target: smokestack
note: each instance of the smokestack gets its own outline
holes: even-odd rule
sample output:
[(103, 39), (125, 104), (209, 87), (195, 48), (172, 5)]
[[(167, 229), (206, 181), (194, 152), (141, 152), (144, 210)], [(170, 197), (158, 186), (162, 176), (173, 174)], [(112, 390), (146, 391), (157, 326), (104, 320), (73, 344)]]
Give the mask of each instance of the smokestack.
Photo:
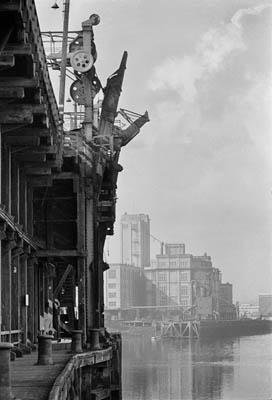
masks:
[(164, 253), (164, 242), (161, 242), (161, 255), (165, 254)]

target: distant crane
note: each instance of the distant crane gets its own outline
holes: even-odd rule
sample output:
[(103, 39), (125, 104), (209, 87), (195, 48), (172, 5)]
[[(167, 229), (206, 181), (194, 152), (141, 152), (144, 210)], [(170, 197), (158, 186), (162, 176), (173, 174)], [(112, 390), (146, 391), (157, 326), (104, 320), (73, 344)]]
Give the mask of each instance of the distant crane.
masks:
[(151, 238), (153, 238), (155, 240), (160, 243), (161, 247), (161, 255), (165, 254), (164, 253), (164, 242), (160, 240), (151, 234), (149, 234)]

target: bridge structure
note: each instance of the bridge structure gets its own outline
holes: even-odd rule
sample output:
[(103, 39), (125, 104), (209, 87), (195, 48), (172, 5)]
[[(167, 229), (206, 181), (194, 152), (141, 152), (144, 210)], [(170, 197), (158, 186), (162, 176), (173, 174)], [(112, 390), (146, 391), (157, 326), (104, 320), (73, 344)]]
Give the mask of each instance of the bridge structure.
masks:
[[(99, 89), (95, 66), (96, 55), (93, 29), (99, 18), (93, 15), (83, 23), (73, 47), (69, 48), (72, 73), (74, 74), (75, 102), (81, 105), (84, 113), (81, 126), (69, 131), (63, 130), (63, 122), (51, 83), (34, 0), (2, 0), (0, 6), (0, 122), (1, 144), (0, 237), (1, 241), (0, 256), (0, 339), (1, 377), (0, 399), (12, 399), (7, 350), (18, 356), (32, 350), (44, 341), (44, 345), (38, 351), (50, 351), (46, 360), (51, 363), (52, 338), (60, 339), (64, 333), (69, 336), (76, 332), (78, 340), (82, 340), (83, 356), (73, 356), (49, 399), (109, 398), (121, 398), (120, 350), (121, 346), (120, 336), (107, 334), (104, 324), (103, 273), (108, 267), (103, 258), (103, 250), (106, 236), (114, 233), (117, 178), (122, 169), (118, 162), (121, 148), (129, 143), (148, 120), (148, 113), (136, 117), (124, 130), (117, 126), (115, 122), (128, 53), (124, 52), (119, 68), (108, 79), (103, 91), (104, 95), (99, 117), (95, 114), (94, 99)], [(22, 390), (20, 398), (29, 398)]]

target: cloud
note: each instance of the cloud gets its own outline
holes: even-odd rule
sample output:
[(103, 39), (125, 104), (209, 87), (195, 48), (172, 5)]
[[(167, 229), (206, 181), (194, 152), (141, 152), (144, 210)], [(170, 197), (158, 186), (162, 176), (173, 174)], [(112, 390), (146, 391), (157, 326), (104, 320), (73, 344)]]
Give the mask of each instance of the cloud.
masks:
[(241, 9), (237, 11), (231, 19), (231, 22), (240, 29), (242, 28), (242, 20), (244, 16), (251, 15), (256, 16), (266, 9), (272, 7), (272, 5), (267, 3), (268, 4), (264, 4), (250, 8), (245, 9)]
[(243, 28), (242, 21), (245, 16), (250, 15), (258, 15), (263, 11), (272, 5), (262, 5), (256, 7), (245, 9), (240, 9), (234, 14), (229, 23), (223, 23), (217, 27), (209, 30), (202, 37), (197, 44), (193, 53), (189, 55), (187, 54), (180, 58), (174, 57), (166, 59), (163, 63), (155, 68), (151, 77), (148, 82), (148, 87), (153, 91), (169, 89), (179, 93), (180, 99), (184, 102), (194, 102), (198, 94), (198, 87), (200, 82), (210, 79), (218, 72), (222, 70), (229, 61), (231, 56), (246, 50), (247, 46), (243, 36)]

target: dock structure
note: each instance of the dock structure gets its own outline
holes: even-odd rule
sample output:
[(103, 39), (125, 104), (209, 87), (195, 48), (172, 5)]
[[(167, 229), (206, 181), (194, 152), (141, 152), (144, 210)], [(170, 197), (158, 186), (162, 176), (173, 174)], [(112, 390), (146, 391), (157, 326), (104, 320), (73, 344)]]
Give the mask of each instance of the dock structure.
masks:
[[(0, 256), (0, 358), (7, 363), (7, 368), (0, 370), (5, 376), (3, 381), (9, 397), (14, 389), (19, 399), (21, 394), (15, 387), (33, 388), (36, 375), (40, 386), (49, 385), (52, 390), (50, 400), (121, 398), (121, 340), (118, 334), (108, 334), (104, 326), (103, 273), (108, 267), (103, 258), (104, 243), (107, 235), (113, 235), (114, 230), (117, 178), (122, 169), (118, 162), (121, 149), (133, 139), (148, 120), (148, 114), (139, 115), (123, 130), (114, 125), (126, 66), (128, 53), (124, 52), (119, 68), (109, 78), (105, 87), (100, 117), (95, 114), (94, 99), (101, 87), (94, 65), (96, 58), (93, 29), (100, 17), (93, 15), (82, 24), (75, 46), (70, 46), (71, 57), (69, 61), (75, 77), (73, 100), (84, 108), (82, 124), (69, 131), (63, 130), (63, 115), (59, 111), (49, 74), (34, 0), (2, 0), (0, 6), (0, 128), (1, 146), (0, 237), (1, 241)], [(73, 338), (72, 349), (80, 354), (67, 357), (67, 348), (60, 358), (52, 347), (52, 339), (60, 340), (63, 334)], [(23, 399), (40, 399), (38, 390)], [(38, 371), (50, 369), (51, 379)], [(9, 366), (7, 354), (11, 350), (10, 358), (18, 357)], [(41, 359), (53, 367), (39, 365)], [(37, 347), (36, 353), (24, 355)], [(90, 68), (82, 62), (87, 58)], [(25, 361), (17, 360), (21, 355)], [(55, 381), (60, 371), (60, 377)]]

